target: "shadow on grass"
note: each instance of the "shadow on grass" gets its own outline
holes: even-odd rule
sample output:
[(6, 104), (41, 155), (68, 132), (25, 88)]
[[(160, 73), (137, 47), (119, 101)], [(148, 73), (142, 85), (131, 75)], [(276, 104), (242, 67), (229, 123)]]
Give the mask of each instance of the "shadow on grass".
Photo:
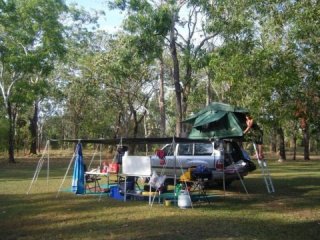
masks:
[(301, 220), (287, 218), (291, 214), (287, 210), (280, 213), (276, 211), (271, 211), (270, 206), (265, 206), (255, 198), (243, 199), (217, 199), (211, 204), (200, 204), (191, 209), (180, 209), (176, 207), (166, 207), (157, 204), (150, 208), (146, 202), (131, 201), (126, 203), (108, 198), (104, 198), (100, 201), (95, 198), (84, 196), (76, 196), (72, 194), (62, 194), (59, 198), (55, 198), (50, 194), (32, 194), (31, 196), (21, 195), (0, 195), (1, 209), (0, 234), (8, 239), (285, 239), (316, 239), (319, 227), (319, 221), (308, 216)]
[(284, 164), (271, 163), (270, 168), (276, 192), (272, 194), (268, 194), (263, 180), (258, 169), (245, 178), (244, 182), (249, 194), (245, 194), (243, 187), (239, 181), (232, 183), (225, 193), (221, 190), (210, 190), (209, 193), (213, 194), (212, 203), (194, 203), (193, 209), (181, 209), (175, 206), (168, 207), (155, 203), (151, 208), (146, 201), (132, 201), (122, 202), (103, 196), (99, 202), (99, 196), (85, 195), (78, 196), (71, 193), (61, 192), (57, 199), (56, 194), (67, 165), (60, 163), (52, 166), (51, 174), (54, 178), (51, 184), (50, 192), (46, 192), (41, 188), (45, 185), (46, 174), (45, 169), (40, 177), (39, 182), (29, 195), (23, 194), (27, 189), (33, 176), (36, 165), (32, 162), (22, 165), (5, 167), (0, 174), (0, 182), (2, 191), (0, 195), (0, 239), (148, 239), (249, 239), (318, 239), (320, 223), (320, 205), (319, 201), (320, 191), (319, 162), (308, 163), (292, 162)]

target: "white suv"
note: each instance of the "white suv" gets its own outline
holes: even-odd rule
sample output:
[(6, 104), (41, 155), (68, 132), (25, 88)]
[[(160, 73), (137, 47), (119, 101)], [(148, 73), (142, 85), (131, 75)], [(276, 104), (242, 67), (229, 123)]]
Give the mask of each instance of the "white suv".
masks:
[(159, 174), (165, 174), (169, 179), (173, 179), (174, 176), (179, 177), (190, 168), (196, 169), (200, 167), (206, 171), (204, 174), (212, 180), (222, 185), (224, 171), (225, 182), (228, 186), (233, 180), (239, 180), (239, 175), (242, 179), (247, 173), (256, 169), (255, 164), (251, 161), (248, 155), (239, 146), (237, 142), (229, 140), (221, 140), (210, 143), (189, 143), (167, 144), (162, 149), (164, 153), (165, 157), (161, 159), (158, 155), (151, 156), (151, 162), (152, 170), (155, 170)]

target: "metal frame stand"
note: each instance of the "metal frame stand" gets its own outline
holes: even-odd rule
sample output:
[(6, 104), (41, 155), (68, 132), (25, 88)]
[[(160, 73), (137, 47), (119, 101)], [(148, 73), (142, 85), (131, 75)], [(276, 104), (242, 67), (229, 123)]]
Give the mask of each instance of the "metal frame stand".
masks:
[(28, 190), (26, 194), (28, 195), (32, 187), (32, 186), (37, 180), (42, 167), (45, 160), (45, 155), (47, 155), (47, 185), (48, 187), (49, 179), (49, 171), (50, 173), (49, 164), (50, 160), (49, 153), (49, 149), (50, 141), (48, 140), (46, 144), (45, 148), (41, 157), (38, 162), (34, 175)]
[[(229, 157), (232, 162), (232, 165), (237, 174), (240, 181), (246, 193), (247, 195), (248, 193), (248, 192), (242, 177), (241, 176), (238, 170), (235, 165), (235, 163), (231, 154), (230, 146), (229, 143), (225, 143), (227, 144), (226, 153), (226, 155), (227, 153)], [(224, 173), (225, 175), (225, 172)]]
[(67, 176), (72, 164), (73, 163), (78, 151), (78, 144), (81, 142), (79, 141), (75, 150), (71, 159), (70, 160), (68, 167), (66, 171), (63, 179), (58, 190), (57, 195), (56, 193), (56, 197), (57, 199), (61, 191), (63, 185), (67, 177)]

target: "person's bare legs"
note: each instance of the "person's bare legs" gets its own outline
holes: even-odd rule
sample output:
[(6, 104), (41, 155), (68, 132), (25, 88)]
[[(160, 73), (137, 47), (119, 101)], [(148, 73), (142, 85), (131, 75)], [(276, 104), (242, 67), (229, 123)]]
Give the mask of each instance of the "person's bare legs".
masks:
[(264, 157), (263, 153), (263, 149), (262, 146), (263, 148), (262, 144), (259, 144), (258, 147), (258, 157), (259, 159), (263, 159)]

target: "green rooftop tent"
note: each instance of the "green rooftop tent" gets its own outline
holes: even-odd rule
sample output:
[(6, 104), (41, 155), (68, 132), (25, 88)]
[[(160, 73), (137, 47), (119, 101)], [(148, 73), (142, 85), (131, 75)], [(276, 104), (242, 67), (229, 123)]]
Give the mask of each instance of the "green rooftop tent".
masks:
[(233, 106), (228, 104), (218, 102), (214, 102), (209, 105), (195, 114), (194, 114), (182, 122), (192, 124), (192, 129), (188, 137), (191, 139), (213, 139), (234, 138), (238, 138), (243, 136), (243, 130), (246, 125), (246, 121), (245, 116), (248, 112), (248, 110), (243, 108)]

